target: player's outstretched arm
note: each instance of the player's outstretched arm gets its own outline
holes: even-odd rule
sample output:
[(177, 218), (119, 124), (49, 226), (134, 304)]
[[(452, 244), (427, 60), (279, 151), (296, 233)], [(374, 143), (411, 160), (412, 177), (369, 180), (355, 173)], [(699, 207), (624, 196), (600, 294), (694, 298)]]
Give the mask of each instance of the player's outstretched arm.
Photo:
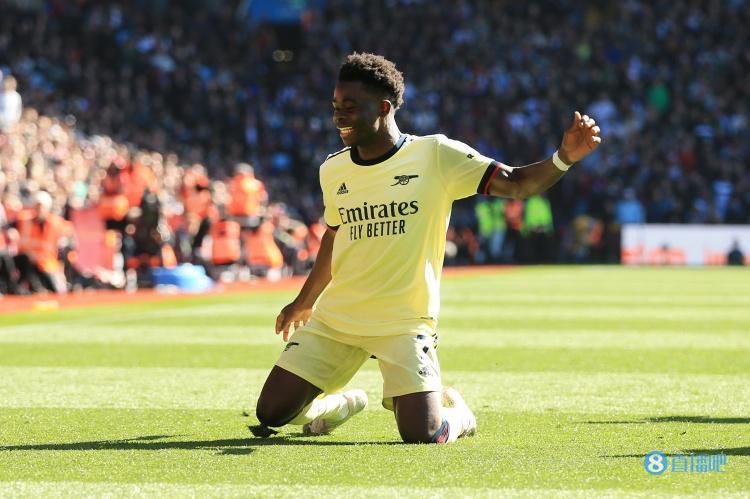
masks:
[(294, 301), (284, 307), (276, 318), (275, 330), (276, 334), (283, 332), (283, 340), (288, 342), (290, 326), (294, 325), (295, 330), (310, 319), (314, 303), (331, 280), (331, 263), (335, 231), (329, 228), (323, 236), (316, 260), (310, 273), (298, 295)]
[(583, 159), (597, 148), (601, 142), (600, 130), (595, 121), (587, 115), (582, 116), (577, 110), (570, 126), (564, 133), (562, 143), (557, 153), (558, 157), (558, 166), (553, 158), (520, 167), (512, 167), (505, 165), (500, 165), (501, 169), (492, 179), (489, 190), (490, 195), (523, 199), (547, 190), (559, 180), (571, 165)]

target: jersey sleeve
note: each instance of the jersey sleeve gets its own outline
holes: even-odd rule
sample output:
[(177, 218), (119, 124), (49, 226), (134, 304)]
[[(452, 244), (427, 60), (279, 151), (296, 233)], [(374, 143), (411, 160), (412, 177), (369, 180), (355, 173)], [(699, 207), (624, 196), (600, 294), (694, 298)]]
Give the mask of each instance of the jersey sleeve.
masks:
[(321, 167), (319, 176), (321, 189), (323, 197), (324, 209), (324, 220), (327, 225), (334, 230), (338, 228), (342, 223), (338, 208), (335, 204), (333, 187), (324, 174), (324, 168)]
[(438, 142), (437, 162), (448, 192), (452, 199), (460, 199), (476, 194), (486, 194), (490, 181), (499, 168), (499, 163), (492, 159), (481, 154), (469, 146), (459, 141), (440, 136)]

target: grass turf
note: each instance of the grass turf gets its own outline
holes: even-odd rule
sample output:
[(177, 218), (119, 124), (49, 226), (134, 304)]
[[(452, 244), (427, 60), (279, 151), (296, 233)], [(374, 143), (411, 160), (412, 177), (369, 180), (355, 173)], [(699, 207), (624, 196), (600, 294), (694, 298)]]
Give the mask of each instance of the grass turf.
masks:
[[(303, 438), (293, 426), (270, 440), (252, 439), (246, 427), (256, 420), (246, 415), (282, 345), (271, 329), (275, 313), (292, 296), (288, 293), (195, 297), (156, 303), (0, 316), (0, 496), (344, 496), (551, 496), (574, 497), (678, 494), (744, 496), (750, 488), (750, 277), (744, 269), (641, 269), (572, 267), (515, 269), (478, 276), (451, 277), (444, 280), (440, 354), (445, 382), (460, 389), (479, 419), (479, 435), (448, 446), (400, 445), (392, 414), (379, 407), (380, 379), (375, 363), (370, 361), (351, 383), (368, 391), (372, 406), (329, 437)], [(644, 472), (643, 456), (654, 449), (673, 454), (727, 454), (723, 473), (667, 473), (657, 477)]]

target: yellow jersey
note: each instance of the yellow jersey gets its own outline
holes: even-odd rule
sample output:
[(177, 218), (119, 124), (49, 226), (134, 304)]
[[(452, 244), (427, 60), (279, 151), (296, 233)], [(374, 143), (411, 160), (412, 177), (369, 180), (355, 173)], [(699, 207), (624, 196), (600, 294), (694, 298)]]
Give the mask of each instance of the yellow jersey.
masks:
[(337, 230), (332, 255), (332, 280), (319, 298), (313, 313), (314, 318), (334, 329), (347, 334), (369, 336), (430, 333), (436, 330), (440, 304), (439, 288), (444, 256), (446, 236), (453, 201), (478, 193), (486, 193), (491, 179), (501, 169), (498, 163), (464, 144), (441, 135), (422, 136), (402, 135), (396, 145), (386, 154), (373, 160), (360, 160), (355, 148), (347, 148), (329, 156), (320, 168), (320, 181), (325, 207), (324, 217), (327, 224)]

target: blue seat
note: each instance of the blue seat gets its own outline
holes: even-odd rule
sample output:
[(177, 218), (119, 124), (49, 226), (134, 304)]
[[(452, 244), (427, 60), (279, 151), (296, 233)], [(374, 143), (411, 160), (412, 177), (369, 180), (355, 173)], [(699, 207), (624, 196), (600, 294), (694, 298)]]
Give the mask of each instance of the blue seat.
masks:
[(165, 286), (173, 286), (183, 291), (198, 292), (208, 290), (213, 286), (213, 282), (206, 274), (205, 270), (202, 266), (198, 266), (187, 263), (171, 268), (156, 267), (152, 269), (152, 277), (154, 287)]

